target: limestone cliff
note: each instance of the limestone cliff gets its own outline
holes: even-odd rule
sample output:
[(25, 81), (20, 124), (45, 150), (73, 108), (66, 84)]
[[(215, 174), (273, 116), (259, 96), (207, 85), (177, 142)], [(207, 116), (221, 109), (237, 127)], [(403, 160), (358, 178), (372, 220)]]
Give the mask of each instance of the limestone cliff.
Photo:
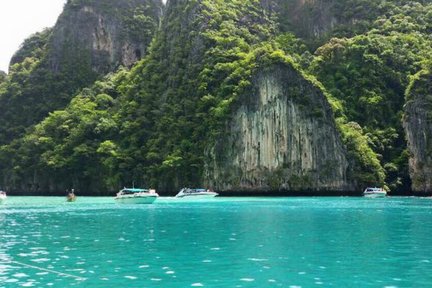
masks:
[(302, 38), (314, 47), (318, 44), (324, 42), (332, 37), (352, 36), (357, 34), (361, 34), (367, 31), (369, 25), (386, 9), (383, 1), (345, 0), (261, 0), (261, 5), (274, 16), (279, 26), (280, 32), (291, 32)]
[(225, 133), (209, 150), (210, 160), (207, 164), (206, 180), (209, 186), (221, 191), (274, 190), (291, 190), (348, 191), (354, 188), (347, 178), (348, 163), (345, 152), (335, 125), (332, 111), (322, 92), (293, 68), (285, 64), (279, 64), (261, 70), (254, 75), (252, 86), (238, 101), (227, 124)]
[(404, 123), (410, 156), (409, 162), (410, 170), (410, 175), (412, 179), (412, 190), (415, 192), (428, 193), (432, 192), (432, 104), (432, 74), (430, 70), (423, 70), (417, 74), (407, 91), (408, 101), (405, 106), (405, 112)]
[(304, 38), (320, 38), (333, 29), (338, 22), (338, 20), (334, 12), (334, 5), (335, 1), (329, 0), (275, 0), (271, 1), (265, 1), (267, 7), (271, 9), (273, 13), (277, 15), (278, 22), (282, 31), (291, 31)]
[(162, 0), (120, 0), (116, 1), (102, 0), (69, 0), (54, 27), (32, 36), (24, 42), (19, 51), (16, 52), (11, 62), (10, 76), (11, 84), (0, 96), (0, 107), (5, 107), (0, 115), (0, 144), (5, 144), (22, 135), (27, 128), (39, 122), (51, 112), (65, 107), (79, 90), (90, 85), (96, 80), (107, 73), (115, 71), (119, 66), (130, 66), (138, 60), (146, 55), (147, 49), (158, 26), (163, 6)]
[(160, 19), (163, 5), (161, 0), (142, 0), (120, 1), (96, 0), (70, 0), (66, 5), (54, 28), (50, 42), (49, 63), (51, 70), (60, 71), (71, 59), (88, 61), (94, 71), (100, 74), (108, 73), (120, 65), (129, 67), (146, 54), (147, 50)]

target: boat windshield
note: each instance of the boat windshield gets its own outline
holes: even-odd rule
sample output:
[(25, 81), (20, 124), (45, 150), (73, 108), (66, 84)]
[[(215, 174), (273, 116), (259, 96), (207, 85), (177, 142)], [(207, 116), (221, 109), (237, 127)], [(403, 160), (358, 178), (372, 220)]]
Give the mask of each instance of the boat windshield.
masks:
[(121, 190), (121, 192), (124, 194), (129, 194), (140, 193), (144, 193), (149, 191), (148, 189), (132, 188), (126, 188)]

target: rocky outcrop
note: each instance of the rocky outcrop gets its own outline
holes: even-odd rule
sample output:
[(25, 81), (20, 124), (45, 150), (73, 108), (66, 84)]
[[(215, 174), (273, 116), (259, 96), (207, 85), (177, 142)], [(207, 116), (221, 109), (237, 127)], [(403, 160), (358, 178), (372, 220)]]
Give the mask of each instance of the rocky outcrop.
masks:
[(366, 32), (371, 23), (386, 9), (386, 5), (381, 5), (383, 1), (345, 0), (261, 0), (261, 6), (274, 16), (279, 26), (280, 31), (294, 33), (296, 36), (304, 39), (315, 48), (318, 43), (323, 42), (335, 36), (340, 37), (352, 36)]
[(0, 115), (0, 144), (5, 144), (22, 135), (27, 128), (39, 122), (52, 111), (64, 108), (79, 90), (90, 85), (107, 73), (115, 71), (119, 66), (130, 66), (146, 54), (152, 38), (158, 26), (162, 12), (163, 4), (161, 0), (69, 0), (66, 5), (56, 24), (52, 29), (33, 35), (25, 41), (11, 61), (10, 78), (12, 82), (17, 81), (4, 94), (0, 95), (0, 107), (6, 107)]
[(428, 70), (423, 70), (417, 74), (407, 92), (407, 96), (408, 100), (405, 106), (404, 124), (410, 155), (409, 164), (410, 170), (410, 174), (412, 181), (412, 189), (414, 192), (427, 193), (432, 193), (432, 103), (432, 73)]
[(278, 15), (278, 21), (282, 31), (290, 31), (295, 33), (300, 37), (309, 39), (322, 37), (334, 28), (338, 21), (338, 20), (334, 14), (334, 1), (330, 0), (274, 0), (264, 2), (273, 2), (270, 7), (268, 3), (266, 6), (271, 8), (276, 15)]
[(68, 65), (71, 59), (78, 61), (85, 61), (91, 65), (92, 70), (100, 74), (108, 73), (121, 65), (129, 67), (145, 55), (161, 17), (163, 4), (161, 0), (142, 0), (118, 1), (96, 0), (89, 1), (77, 0), (70, 0), (66, 5), (54, 28), (49, 46), (49, 66), (54, 71), (64, 70), (64, 65)]
[(223, 135), (208, 152), (210, 161), (206, 163), (206, 180), (209, 186), (220, 191), (270, 191), (284, 190), (295, 191), (306, 190), (333, 191), (352, 190), (353, 188), (347, 178), (348, 160), (338, 132), (335, 126), (332, 110), (322, 92), (293, 68), (286, 64), (278, 64), (261, 70), (253, 77), (252, 86), (240, 99), (229, 120)]

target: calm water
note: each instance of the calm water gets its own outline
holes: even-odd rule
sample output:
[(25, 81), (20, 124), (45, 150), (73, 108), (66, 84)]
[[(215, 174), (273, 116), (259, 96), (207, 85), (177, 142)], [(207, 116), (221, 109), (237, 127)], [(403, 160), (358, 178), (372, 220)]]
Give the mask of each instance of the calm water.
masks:
[(0, 207), (0, 287), (251, 287), (432, 287), (432, 199), (410, 198), (367, 199), (361, 198), (220, 198), (198, 202), (187, 202), (166, 198), (159, 199), (152, 205), (127, 205), (115, 204), (112, 198), (80, 198), (74, 203), (66, 203), (64, 198), (30, 197), (9, 197), (7, 204)]

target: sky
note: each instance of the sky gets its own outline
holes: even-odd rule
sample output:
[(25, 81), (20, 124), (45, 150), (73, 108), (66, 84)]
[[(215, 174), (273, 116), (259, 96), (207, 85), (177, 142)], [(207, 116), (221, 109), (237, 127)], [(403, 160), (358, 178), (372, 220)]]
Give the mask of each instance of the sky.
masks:
[(0, 70), (7, 72), (10, 60), (13, 55), (18, 49), (23, 41), (31, 35), (42, 30), (47, 27), (53, 27), (62, 10), (66, 0), (0, 0)]

